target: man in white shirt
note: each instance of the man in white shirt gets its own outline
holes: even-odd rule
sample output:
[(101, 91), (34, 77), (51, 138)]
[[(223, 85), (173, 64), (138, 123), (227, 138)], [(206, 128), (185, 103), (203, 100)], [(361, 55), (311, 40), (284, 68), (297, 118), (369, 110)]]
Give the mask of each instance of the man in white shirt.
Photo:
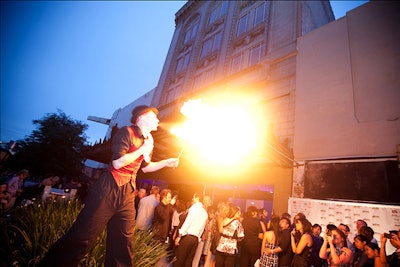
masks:
[(191, 266), (198, 245), (205, 227), (208, 216), (207, 212), (204, 208), (199, 195), (200, 194), (194, 193), (192, 200), (193, 205), (189, 208), (187, 217), (186, 217), (185, 221), (179, 230), (179, 235), (175, 240), (175, 244), (177, 247), (175, 255), (176, 256), (176, 260), (173, 267), (182, 267)]
[[(198, 267), (200, 262), (200, 259), (204, 248), (206, 237), (207, 239), (207, 231), (203, 231), (200, 242), (199, 243), (196, 250), (194, 258), (192, 263), (192, 267)], [(210, 196), (206, 195), (204, 195), (202, 203), (205, 210), (207, 211), (208, 209), (212, 204), (212, 200)], [(207, 224), (208, 222), (208, 217), (206, 222)]]

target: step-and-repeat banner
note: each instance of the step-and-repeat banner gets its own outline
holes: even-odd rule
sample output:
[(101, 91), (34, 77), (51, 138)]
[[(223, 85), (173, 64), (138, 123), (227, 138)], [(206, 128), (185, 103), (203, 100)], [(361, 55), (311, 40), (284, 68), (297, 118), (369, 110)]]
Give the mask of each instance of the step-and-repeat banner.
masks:
[[(374, 236), (380, 246), (380, 235), (383, 231), (387, 233), (391, 230), (400, 230), (400, 206), (363, 203), (348, 202), (332, 200), (324, 200), (300, 198), (289, 198), (288, 205), (288, 211), (293, 217), (300, 212), (304, 213), (309, 221), (313, 224), (317, 223), (321, 225), (323, 233), (327, 224), (333, 224), (337, 226), (341, 223), (346, 224), (350, 227), (351, 233), (350, 240), (353, 240), (354, 235), (357, 233), (356, 226), (356, 221), (360, 219), (365, 221), (375, 232)], [(394, 249), (390, 242), (387, 242), (387, 253), (392, 253)]]

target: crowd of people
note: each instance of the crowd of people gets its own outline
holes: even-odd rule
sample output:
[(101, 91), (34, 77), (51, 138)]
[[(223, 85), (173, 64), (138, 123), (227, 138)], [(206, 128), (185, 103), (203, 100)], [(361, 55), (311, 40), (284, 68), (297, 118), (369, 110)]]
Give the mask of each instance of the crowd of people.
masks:
[(12, 209), (15, 206), (21, 205), (25, 199), (25, 201), (32, 201), (32, 199), (40, 199), (46, 186), (50, 186), (52, 188), (68, 190), (76, 189), (77, 191), (76, 197), (83, 200), (87, 192), (88, 184), (77, 177), (64, 177), (62, 178), (53, 174), (47, 174), (42, 178), (38, 178), (38, 182), (34, 183), (30, 186), (25, 185), (26, 180), (30, 177), (30, 172), (26, 169), (22, 169), (15, 173), (3, 176), (7, 178), (1, 180), (0, 187), (0, 211), (1, 215), (7, 215)]
[[(335, 266), (351, 267), (400, 267), (400, 231), (391, 231), (387, 234), (382, 233), (379, 240), (374, 239), (374, 231), (364, 220), (357, 220), (356, 225), (357, 233), (350, 233), (350, 226), (343, 223), (337, 225), (327, 224), (325, 230), (317, 223), (312, 224), (303, 213), (296, 214), (292, 222), (290, 213), (283, 213), (280, 217), (275, 214), (267, 221), (268, 212), (263, 208), (249, 206), (244, 213), (236, 206), (229, 202), (220, 202), (215, 206), (209, 196), (195, 193), (190, 202), (179, 199), (177, 192), (152, 186), (148, 194), (145, 188), (135, 189), (135, 226), (138, 231), (151, 231), (157, 241), (167, 244), (167, 257), (161, 258), (157, 266), (189, 267), (276, 267), (300, 267), (304, 266), (321, 267)], [(24, 169), (14, 174), (7, 182), (2, 182), (0, 186), (1, 206), (2, 212), (8, 210), (15, 205), (17, 199), (24, 194), (23, 183), (29, 176), (29, 171)], [(38, 190), (42, 190), (46, 185), (55, 188), (81, 188), (81, 183), (74, 178), (66, 182), (56, 175), (48, 175), (36, 186)], [(396, 251), (389, 255), (385, 252), (388, 239)]]
[[(240, 208), (229, 202), (219, 202), (216, 206), (212, 205), (211, 197), (206, 195), (201, 199), (198, 194), (194, 194), (191, 203), (183, 203), (170, 189), (164, 189), (160, 191), (158, 187), (152, 186), (150, 195), (142, 197), (139, 202), (137, 214), (137, 227), (141, 230), (149, 230), (153, 232), (156, 239), (169, 244), (168, 248), (169, 256), (160, 260), (158, 266), (189, 267), (273, 267), (278, 266), (285, 267), (329, 267), (333, 266), (350, 267), (367, 267), (400, 266), (400, 231), (392, 231), (386, 234), (382, 233), (379, 241), (374, 238), (374, 230), (363, 220), (357, 220), (356, 225), (357, 233), (350, 234), (350, 226), (343, 223), (337, 225), (327, 224), (326, 229), (322, 229), (321, 225), (316, 223), (312, 224), (303, 213), (296, 214), (292, 222), (290, 214), (284, 213), (280, 216), (273, 214), (269, 220), (265, 220), (266, 215), (265, 209), (260, 209), (250, 205), (242, 215)], [(388, 240), (395, 249), (394, 253), (387, 255), (385, 246)]]
[[(321, 238), (322, 229), (320, 225), (311, 223), (303, 213), (296, 214), (292, 223), (290, 214), (285, 213), (280, 216), (273, 214), (268, 222), (266, 210), (250, 206), (243, 214), (240, 208), (229, 202), (221, 201), (214, 206), (210, 197), (194, 193), (190, 202), (183, 202), (175, 193), (168, 189), (161, 190), (153, 185), (147, 197), (147, 191), (143, 188), (136, 190), (136, 175), (139, 169), (145, 173), (157, 171), (166, 168), (176, 168), (179, 164), (179, 158), (168, 158), (157, 161), (151, 160), (154, 144), (151, 132), (157, 130), (159, 121), (157, 108), (141, 105), (132, 110), (131, 125), (120, 128), (112, 139), (112, 156), (109, 170), (105, 171), (93, 185), (84, 201), (85, 205), (68, 231), (54, 243), (40, 262), (38, 266), (77, 266), (104, 228), (107, 232), (105, 260), (105, 266), (132, 266), (134, 259), (134, 229), (141, 231), (153, 231), (155, 241), (166, 243), (167, 257), (162, 258), (157, 266), (190, 267), (245, 267), (288, 266), (339, 267), (399, 266), (400, 244), (399, 231), (380, 235), (380, 246), (374, 238), (374, 230), (361, 220), (357, 221), (357, 234), (352, 241), (349, 236), (350, 228), (344, 224), (337, 225), (328, 224)], [(6, 186), (1, 185), (2, 195), (10, 194), (10, 202), (5, 195), (1, 202), (3, 208), (21, 195), (23, 182), (29, 175), (28, 170), (20, 170)], [(43, 180), (39, 187), (48, 185), (55, 186), (61, 181), (54, 176)], [(397, 250), (392, 255), (386, 255), (385, 245), (388, 239)]]

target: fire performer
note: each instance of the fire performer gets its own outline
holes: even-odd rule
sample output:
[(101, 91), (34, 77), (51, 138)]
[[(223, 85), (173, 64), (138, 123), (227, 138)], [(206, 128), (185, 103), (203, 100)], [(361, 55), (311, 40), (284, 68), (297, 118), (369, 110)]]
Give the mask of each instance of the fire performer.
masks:
[(132, 125), (121, 128), (112, 140), (112, 158), (110, 170), (102, 174), (91, 190), (83, 208), (69, 231), (52, 246), (40, 264), (40, 266), (77, 266), (93, 244), (100, 233), (107, 225), (107, 233), (105, 266), (133, 266), (134, 255), (133, 250), (133, 240), (135, 216), (134, 195), (137, 170), (141, 169), (145, 172), (153, 172), (166, 167), (177, 167), (179, 160), (175, 158), (168, 158), (154, 163), (149, 159), (153, 149), (153, 139), (150, 132), (157, 130), (159, 121), (157, 108), (142, 105), (133, 108), (131, 120)]

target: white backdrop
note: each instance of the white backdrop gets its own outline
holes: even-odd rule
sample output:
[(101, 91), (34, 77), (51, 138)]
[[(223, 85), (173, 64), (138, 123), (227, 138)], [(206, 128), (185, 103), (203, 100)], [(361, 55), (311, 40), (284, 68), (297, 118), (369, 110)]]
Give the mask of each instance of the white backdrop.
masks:
[[(400, 206), (385, 205), (351, 202), (322, 200), (302, 198), (289, 198), (288, 205), (288, 210), (292, 217), (293, 218), (295, 214), (301, 212), (305, 214), (307, 218), (312, 224), (317, 223), (321, 225), (323, 231), (325, 230), (327, 224), (333, 224), (337, 226), (341, 223), (347, 224), (350, 228), (351, 232), (350, 240), (353, 240), (354, 235), (357, 233), (356, 226), (356, 221), (360, 219), (364, 220), (375, 232), (374, 236), (380, 246), (380, 234), (383, 232), (388, 232), (390, 230), (400, 230)], [(388, 254), (394, 252), (394, 248), (388, 241), (386, 248)]]

